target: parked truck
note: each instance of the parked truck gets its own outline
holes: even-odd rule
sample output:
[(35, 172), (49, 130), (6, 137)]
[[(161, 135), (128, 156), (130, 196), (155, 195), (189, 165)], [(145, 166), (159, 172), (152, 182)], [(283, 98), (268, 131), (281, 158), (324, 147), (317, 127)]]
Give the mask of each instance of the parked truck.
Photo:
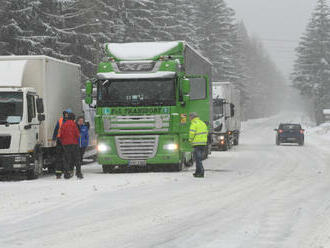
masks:
[(214, 130), (212, 138), (212, 149), (226, 151), (232, 147), (232, 145), (238, 145), (239, 143), (240, 130), (241, 126), (240, 107), (240, 92), (236, 89), (232, 83), (228, 82), (213, 82), (213, 110)]
[[(97, 88), (95, 125), (98, 141), (98, 161), (102, 166), (105, 173), (111, 172), (117, 167), (151, 167), (169, 170), (180, 171), (184, 165), (191, 165), (193, 160), (192, 149), (189, 140), (189, 112), (197, 112), (202, 120), (206, 122), (211, 131), (213, 127), (212, 104), (212, 85), (211, 76), (212, 64), (185, 42), (179, 41), (175, 42), (119, 43), (105, 44), (107, 57), (105, 62), (100, 63), (95, 80), (86, 83), (86, 103), (92, 104), (93, 87)], [(206, 155), (210, 151), (204, 151)]]
[(78, 65), (44, 56), (0, 56), (0, 173), (16, 172), (25, 173), (29, 179), (37, 178), (41, 173), (43, 168), (47, 168), (51, 171), (53, 170), (55, 154), (55, 144), (52, 140), (53, 131), (57, 121), (62, 115), (63, 110), (69, 107), (77, 114), (82, 114), (82, 106), (80, 90), (80, 66)]

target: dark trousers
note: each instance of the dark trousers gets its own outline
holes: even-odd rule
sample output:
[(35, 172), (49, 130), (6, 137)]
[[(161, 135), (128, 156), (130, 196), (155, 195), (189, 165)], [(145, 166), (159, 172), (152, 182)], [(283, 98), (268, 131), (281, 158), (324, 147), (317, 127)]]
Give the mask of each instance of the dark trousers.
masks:
[(64, 167), (64, 152), (63, 147), (59, 139), (58, 141), (57, 139), (55, 151), (56, 153), (55, 171), (55, 173), (61, 175), (63, 173)]
[(80, 158), (81, 160), (79, 146), (74, 144), (70, 145), (67, 145), (63, 146), (64, 150), (65, 164), (64, 169), (65, 173), (68, 173), (73, 171), (75, 166), (76, 168), (76, 175), (81, 174), (81, 165)]
[(204, 174), (204, 170), (202, 162), (203, 158), (203, 154), (205, 149), (205, 146), (195, 146), (194, 149), (194, 155), (196, 163), (196, 174)]
[(81, 161), (81, 165), (83, 162), (83, 158), (86, 148), (87, 147), (80, 147), (80, 153)]

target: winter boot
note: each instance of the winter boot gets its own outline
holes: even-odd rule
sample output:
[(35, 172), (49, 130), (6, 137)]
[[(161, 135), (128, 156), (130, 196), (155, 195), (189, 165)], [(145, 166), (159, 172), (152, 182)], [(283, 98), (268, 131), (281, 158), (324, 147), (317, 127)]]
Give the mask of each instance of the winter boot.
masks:
[(76, 175), (78, 179), (83, 179), (83, 174), (81, 173), (77, 173)]
[(193, 176), (197, 178), (204, 178), (204, 173), (194, 173)]

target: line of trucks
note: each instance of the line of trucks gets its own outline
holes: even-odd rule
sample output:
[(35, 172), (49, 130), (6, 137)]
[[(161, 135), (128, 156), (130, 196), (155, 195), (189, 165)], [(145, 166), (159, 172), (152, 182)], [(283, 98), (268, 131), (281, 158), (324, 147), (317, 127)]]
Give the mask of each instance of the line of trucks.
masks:
[(53, 131), (57, 121), (62, 115), (63, 110), (70, 107), (76, 115), (84, 114), (91, 125), (91, 150), (95, 145), (97, 152), (97, 160), (106, 174), (120, 167), (151, 167), (180, 172), (184, 166), (192, 166), (194, 160), (189, 138), (189, 112), (197, 112), (200, 117), (210, 128), (209, 145), (205, 151), (205, 158), (214, 150), (227, 150), (239, 143), (240, 127), (240, 99), (239, 92), (230, 82), (212, 82), (212, 63), (183, 41), (174, 42), (114, 43), (105, 45), (106, 59), (99, 64), (95, 78), (86, 82), (85, 87), (81, 87), (80, 66), (75, 64), (44, 56), (0, 56), (0, 174), (15, 172), (25, 173), (30, 180), (36, 178), (46, 169), (53, 172), (55, 161), (55, 143), (52, 139)]

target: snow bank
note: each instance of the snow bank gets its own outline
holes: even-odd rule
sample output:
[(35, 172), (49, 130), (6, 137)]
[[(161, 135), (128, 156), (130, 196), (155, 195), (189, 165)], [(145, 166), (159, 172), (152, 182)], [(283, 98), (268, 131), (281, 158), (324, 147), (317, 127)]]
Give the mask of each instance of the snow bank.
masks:
[(309, 129), (308, 132), (309, 134), (320, 135), (325, 136), (323, 137), (328, 137), (330, 140), (330, 123), (324, 123), (319, 126), (314, 127)]
[(180, 42), (176, 41), (174, 42), (151, 42), (129, 43), (110, 43), (106, 44), (106, 47), (110, 53), (114, 55), (117, 58), (123, 60), (137, 60), (150, 59), (156, 56), (164, 53), (172, 49), (177, 46)]

